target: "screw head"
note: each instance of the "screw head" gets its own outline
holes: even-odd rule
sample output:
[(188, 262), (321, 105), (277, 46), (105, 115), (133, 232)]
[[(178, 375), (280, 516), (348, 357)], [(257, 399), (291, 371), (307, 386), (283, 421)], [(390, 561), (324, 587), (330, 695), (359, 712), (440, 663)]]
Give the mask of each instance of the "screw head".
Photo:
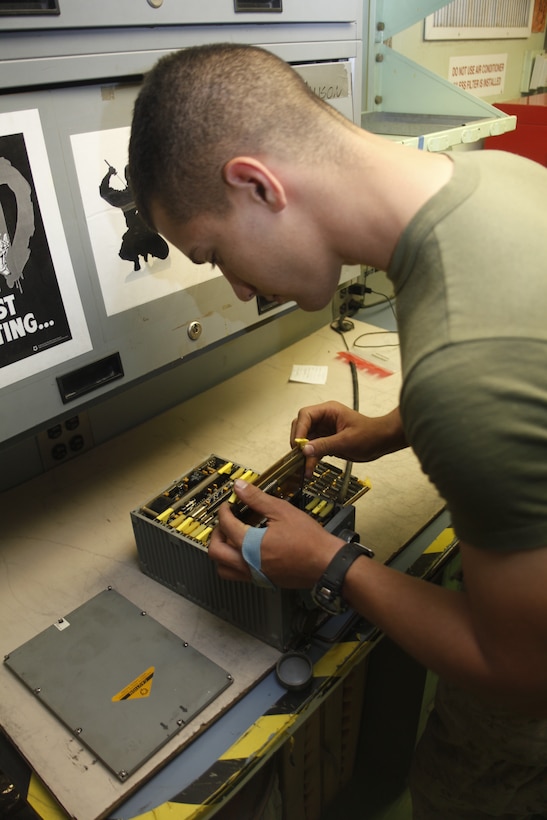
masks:
[(196, 321), (192, 321), (188, 326), (187, 333), (190, 339), (194, 341), (198, 339), (202, 332), (202, 326), (200, 322)]

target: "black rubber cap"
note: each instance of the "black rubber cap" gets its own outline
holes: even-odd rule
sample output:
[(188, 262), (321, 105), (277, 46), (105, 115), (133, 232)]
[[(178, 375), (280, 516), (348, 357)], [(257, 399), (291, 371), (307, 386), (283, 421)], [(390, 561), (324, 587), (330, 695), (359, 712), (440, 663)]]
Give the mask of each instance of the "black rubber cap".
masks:
[(287, 652), (279, 658), (276, 667), (276, 674), (279, 682), (288, 689), (294, 691), (300, 691), (306, 689), (311, 683), (313, 676), (313, 666), (308, 656), (300, 652)]

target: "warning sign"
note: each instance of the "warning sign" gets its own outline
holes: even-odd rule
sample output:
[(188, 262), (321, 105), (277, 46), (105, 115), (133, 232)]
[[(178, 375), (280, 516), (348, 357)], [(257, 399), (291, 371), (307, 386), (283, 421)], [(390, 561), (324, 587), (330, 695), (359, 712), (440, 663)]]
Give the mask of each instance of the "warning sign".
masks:
[(112, 697), (112, 702), (144, 698), (149, 697), (151, 690), (155, 667), (150, 667), (118, 693)]
[(449, 81), (476, 96), (489, 96), (503, 93), (508, 59), (508, 54), (490, 54), (486, 55), (462, 56), (449, 57)]

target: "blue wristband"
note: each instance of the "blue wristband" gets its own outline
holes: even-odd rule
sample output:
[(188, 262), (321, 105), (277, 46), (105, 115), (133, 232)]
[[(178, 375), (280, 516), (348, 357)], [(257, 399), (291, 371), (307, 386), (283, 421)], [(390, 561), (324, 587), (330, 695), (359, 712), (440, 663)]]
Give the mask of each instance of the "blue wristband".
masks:
[(245, 534), (242, 545), (242, 555), (250, 569), (253, 581), (258, 586), (275, 589), (275, 585), (270, 580), (261, 570), (261, 543), (267, 529), (266, 527), (249, 527)]

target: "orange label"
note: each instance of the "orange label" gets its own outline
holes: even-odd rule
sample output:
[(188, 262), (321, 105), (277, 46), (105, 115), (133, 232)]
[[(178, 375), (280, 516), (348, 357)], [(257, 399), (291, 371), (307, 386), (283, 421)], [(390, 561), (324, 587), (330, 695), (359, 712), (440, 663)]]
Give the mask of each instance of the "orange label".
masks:
[(150, 695), (155, 667), (151, 667), (143, 673), (129, 684), (112, 698), (112, 702), (134, 699), (146, 698)]

